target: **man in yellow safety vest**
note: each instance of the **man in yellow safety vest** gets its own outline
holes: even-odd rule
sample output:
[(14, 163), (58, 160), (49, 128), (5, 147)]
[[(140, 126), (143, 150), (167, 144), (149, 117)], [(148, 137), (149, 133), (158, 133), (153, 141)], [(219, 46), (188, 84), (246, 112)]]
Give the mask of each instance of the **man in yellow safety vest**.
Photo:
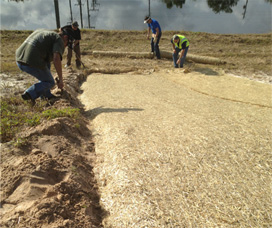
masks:
[(177, 68), (178, 68), (180, 64), (180, 68), (183, 68), (183, 63), (184, 65), (185, 60), (189, 47), (189, 43), (188, 39), (185, 36), (181, 35), (177, 35), (177, 34), (172, 37), (171, 41), (173, 48), (173, 57), (174, 67)]

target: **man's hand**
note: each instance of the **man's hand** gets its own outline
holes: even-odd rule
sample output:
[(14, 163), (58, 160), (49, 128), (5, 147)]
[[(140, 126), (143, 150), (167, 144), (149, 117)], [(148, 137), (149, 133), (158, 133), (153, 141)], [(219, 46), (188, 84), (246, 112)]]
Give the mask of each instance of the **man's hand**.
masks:
[(172, 44), (172, 47), (173, 53), (176, 53), (176, 49), (174, 44)]
[(61, 80), (60, 82), (60, 80), (57, 76), (55, 79), (57, 83), (57, 85), (59, 89), (63, 89), (64, 85), (63, 81)]
[(180, 63), (185, 51), (183, 48), (182, 52), (179, 53), (179, 59), (177, 60), (177, 64), (179, 64)]
[(63, 81), (58, 79), (57, 81), (57, 85), (59, 89), (63, 89), (64, 85)]
[(72, 48), (73, 50), (75, 46), (79, 44), (79, 40), (74, 40)]
[(155, 36), (154, 39), (154, 43), (158, 42), (157, 41), (157, 36)]
[(53, 61), (58, 77), (59, 81), (57, 81), (57, 84), (58, 88), (63, 89), (64, 85), (63, 83), (62, 70), (61, 59), (60, 54), (56, 52), (57, 53), (54, 53), (53, 57)]

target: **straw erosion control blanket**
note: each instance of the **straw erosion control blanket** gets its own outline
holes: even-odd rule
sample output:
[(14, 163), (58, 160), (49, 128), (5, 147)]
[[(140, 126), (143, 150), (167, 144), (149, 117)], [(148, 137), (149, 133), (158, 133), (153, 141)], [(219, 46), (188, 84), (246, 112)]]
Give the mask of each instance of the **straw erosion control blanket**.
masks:
[(210, 76), (195, 72), (186, 74), (174, 69), (163, 72), (115, 74), (91, 74), (82, 86), (83, 94), (79, 97), (85, 105), (86, 112), (92, 124), (97, 157), (96, 177), (100, 187), (101, 205), (110, 213), (104, 220), (104, 227), (262, 227), (267, 227), (271, 225), (271, 137), (272, 106), (271, 101), (271, 85), (252, 81), (220, 73), (215, 76)]

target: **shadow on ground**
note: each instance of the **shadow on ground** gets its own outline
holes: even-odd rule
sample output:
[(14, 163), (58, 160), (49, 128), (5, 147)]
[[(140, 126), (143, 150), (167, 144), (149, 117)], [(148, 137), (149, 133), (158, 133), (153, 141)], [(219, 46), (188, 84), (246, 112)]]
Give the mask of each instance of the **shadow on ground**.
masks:
[(91, 120), (95, 119), (99, 114), (104, 113), (110, 113), (119, 112), (123, 113), (131, 111), (142, 111), (145, 109), (135, 108), (105, 108), (102, 106), (98, 107), (90, 110), (87, 110), (85, 113), (88, 119), (89, 118)]
[(198, 68), (194, 69), (194, 71), (204, 74), (208, 76), (219, 76), (219, 73), (209, 68)]

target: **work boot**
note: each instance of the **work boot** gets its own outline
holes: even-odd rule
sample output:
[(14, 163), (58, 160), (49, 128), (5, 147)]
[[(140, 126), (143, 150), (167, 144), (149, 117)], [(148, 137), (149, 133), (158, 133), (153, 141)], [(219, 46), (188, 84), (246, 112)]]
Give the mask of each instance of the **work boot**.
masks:
[(32, 99), (31, 95), (27, 92), (24, 92), (21, 96), (23, 100), (30, 100), (33, 106), (35, 105), (35, 101), (36, 100)]
[(42, 95), (41, 98), (43, 100), (49, 100), (53, 99), (58, 98), (58, 97), (52, 94), (50, 97), (46, 97)]

